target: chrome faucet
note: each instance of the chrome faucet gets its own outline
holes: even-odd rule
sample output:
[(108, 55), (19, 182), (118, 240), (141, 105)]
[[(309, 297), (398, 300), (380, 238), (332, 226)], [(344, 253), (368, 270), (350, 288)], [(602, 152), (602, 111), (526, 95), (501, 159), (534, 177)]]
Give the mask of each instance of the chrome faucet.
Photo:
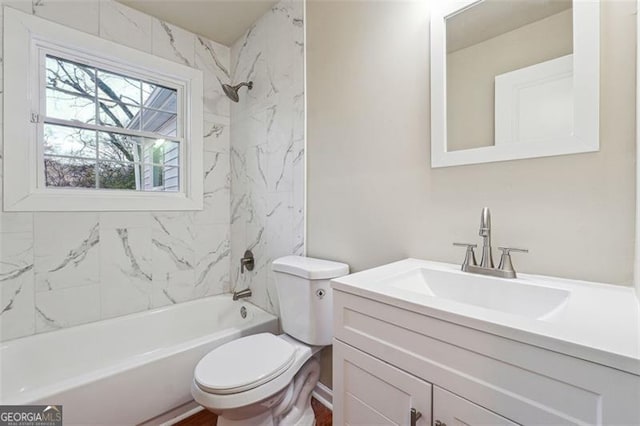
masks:
[(247, 298), (252, 296), (252, 291), (248, 288), (240, 291), (234, 291), (233, 294), (232, 298), (235, 302), (236, 301), (240, 299)]
[(500, 262), (497, 268), (495, 268), (492, 255), (491, 238), (491, 216), (489, 208), (485, 207), (482, 210), (479, 234), (483, 239), (483, 245), (480, 265), (477, 266), (474, 249), (478, 244), (458, 243), (454, 243), (455, 246), (462, 246), (467, 248), (465, 258), (461, 266), (462, 271), (505, 278), (516, 278), (516, 272), (513, 266), (510, 254), (512, 252), (519, 252), (528, 253), (529, 250), (509, 247), (498, 247), (502, 252)]
[(488, 207), (484, 207), (482, 210), (479, 234), (483, 239), (483, 244), (481, 260), (480, 266), (487, 268), (494, 268), (494, 264), (492, 256), (491, 237), (491, 216), (490, 211)]
[(243, 257), (240, 260), (241, 267), (240, 274), (244, 273), (245, 269), (249, 271), (253, 270), (255, 265), (255, 261), (254, 256), (251, 250), (246, 250)]

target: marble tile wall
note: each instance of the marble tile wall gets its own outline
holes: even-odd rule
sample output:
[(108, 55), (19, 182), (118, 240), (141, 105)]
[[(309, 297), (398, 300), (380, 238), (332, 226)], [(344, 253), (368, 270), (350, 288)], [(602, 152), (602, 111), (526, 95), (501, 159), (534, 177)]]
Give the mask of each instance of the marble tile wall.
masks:
[(0, 0), (2, 7), (11, 7), (159, 56), (200, 69), (204, 72), (205, 141), (203, 154), (205, 163), (205, 211), (186, 213), (143, 212), (75, 213), (0, 213), (0, 341), (131, 313), (201, 297), (230, 291), (230, 217), (230, 102), (223, 94), (220, 84), (230, 81), (230, 49), (110, 0), (22, 0), (14, 1)]
[[(251, 301), (271, 312), (279, 313), (274, 278), (270, 265), (272, 260), (283, 255), (304, 254), (304, 235), (305, 123), (303, 2), (299, 0), (283, 0), (258, 20), (231, 48), (232, 78), (234, 83), (251, 80), (254, 85), (252, 90), (240, 89), (240, 102), (231, 104), (231, 236), (231, 281), (235, 289), (251, 288), (253, 292)], [(256, 259), (256, 266), (253, 271), (241, 274), (239, 261), (246, 249), (252, 249)]]

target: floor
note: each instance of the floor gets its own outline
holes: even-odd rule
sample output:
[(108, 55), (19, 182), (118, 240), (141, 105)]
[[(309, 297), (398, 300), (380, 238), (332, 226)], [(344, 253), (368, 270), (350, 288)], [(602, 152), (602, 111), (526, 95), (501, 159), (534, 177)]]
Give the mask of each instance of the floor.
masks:
[[(217, 423), (217, 416), (209, 411), (203, 410), (175, 424), (178, 426), (215, 426)], [(332, 412), (314, 398), (312, 398), (312, 407), (314, 411), (316, 419), (316, 426), (332, 426)]]

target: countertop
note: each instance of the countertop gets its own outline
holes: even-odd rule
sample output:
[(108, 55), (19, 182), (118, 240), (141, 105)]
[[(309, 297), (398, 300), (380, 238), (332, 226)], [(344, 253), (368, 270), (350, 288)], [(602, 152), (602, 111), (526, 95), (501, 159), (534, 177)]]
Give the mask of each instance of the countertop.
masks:
[(332, 287), (336, 290), (357, 295), (478, 330), (607, 366), (640, 376), (640, 304), (634, 289), (630, 287), (518, 273), (518, 279), (508, 281), (514, 285), (527, 284), (568, 290), (570, 295), (565, 304), (549, 318), (533, 319), (515, 315), (389, 286), (389, 278), (412, 269), (425, 268), (463, 274), (458, 265), (414, 259), (406, 259), (332, 280)]

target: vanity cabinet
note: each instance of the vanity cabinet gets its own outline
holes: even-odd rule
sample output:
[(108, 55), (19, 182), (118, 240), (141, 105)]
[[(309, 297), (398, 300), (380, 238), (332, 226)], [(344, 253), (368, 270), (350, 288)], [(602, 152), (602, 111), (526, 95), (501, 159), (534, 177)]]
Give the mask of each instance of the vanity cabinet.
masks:
[(333, 347), (335, 381), (334, 388), (341, 389), (341, 396), (338, 400), (334, 399), (334, 421), (336, 425), (355, 425), (410, 424), (412, 414), (416, 420), (416, 425), (428, 425), (431, 418), (431, 403), (432, 385), (420, 379), (339, 341), (335, 341)]
[(599, 364), (467, 326), (458, 319), (441, 312), (433, 316), (412, 310), (411, 304), (403, 302), (386, 303), (338, 289), (334, 288), (334, 326), (333, 393), (334, 417), (337, 425), (411, 424), (411, 408), (423, 414), (414, 424), (422, 425), (490, 424), (494, 425), (565, 424), (583, 425), (640, 424), (640, 376)]
[(443, 425), (483, 425), (506, 426), (517, 426), (517, 424), (484, 408), (477, 405), (454, 394), (438, 387), (434, 385), (433, 390), (433, 416), (434, 422), (438, 421)]

